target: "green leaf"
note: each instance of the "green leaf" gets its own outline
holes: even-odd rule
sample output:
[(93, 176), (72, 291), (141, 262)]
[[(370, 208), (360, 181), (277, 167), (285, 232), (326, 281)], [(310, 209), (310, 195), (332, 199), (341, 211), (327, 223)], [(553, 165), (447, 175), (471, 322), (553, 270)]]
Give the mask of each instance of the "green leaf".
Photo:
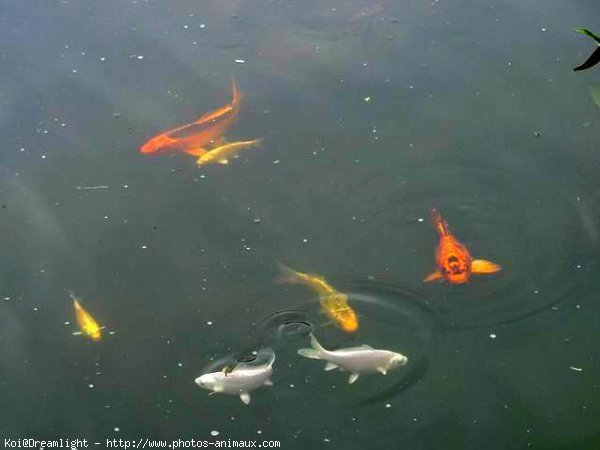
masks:
[(600, 106), (600, 86), (588, 86), (588, 91), (590, 96), (594, 102), (599, 108)]
[(599, 44), (600, 44), (600, 37), (588, 30), (583, 28), (574, 28), (573, 31), (578, 33), (581, 34), (586, 35), (592, 38)]

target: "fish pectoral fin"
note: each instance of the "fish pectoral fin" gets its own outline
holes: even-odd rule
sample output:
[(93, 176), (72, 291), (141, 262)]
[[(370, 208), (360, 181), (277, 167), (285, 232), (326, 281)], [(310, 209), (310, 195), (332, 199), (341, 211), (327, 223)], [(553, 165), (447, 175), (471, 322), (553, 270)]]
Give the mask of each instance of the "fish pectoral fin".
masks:
[(376, 369), (383, 375), (386, 375), (387, 373), (387, 369), (383, 367), (380, 367)]
[(211, 396), (219, 392), (213, 391), (212, 391), (208, 393), (208, 396)]
[(73, 334), (71, 335), (78, 335), (76, 336), (80, 335), (83, 335), (83, 332), (81, 331), (76, 331), (71, 333)]
[(424, 282), (428, 282), (436, 280), (442, 278), (442, 276), (441, 272), (437, 269), (425, 278), (423, 280)]
[(267, 379), (263, 384), (267, 386), (273, 386), (274, 384), (271, 379)]
[(240, 394), (240, 398), (243, 403), (247, 405), (250, 404), (251, 400), (250, 394), (247, 392), (243, 392)]
[(486, 260), (480, 259), (476, 259), (471, 262), (471, 272), (475, 274), (485, 274), (494, 273), (498, 272), (502, 270), (501, 266), (492, 262)]
[(351, 384), (352, 384), (359, 378), (359, 374), (357, 373), (352, 373), (349, 377), (348, 383)]
[(337, 369), (339, 367), (335, 364), (330, 362), (327, 362), (324, 368), (325, 371), (329, 371)]
[(222, 159), (215, 161), (220, 164), (229, 164), (229, 160), (227, 159)]
[(207, 153), (207, 150), (203, 148), (188, 148), (184, 150), (184, 153), (194, 156), (199, 157)]

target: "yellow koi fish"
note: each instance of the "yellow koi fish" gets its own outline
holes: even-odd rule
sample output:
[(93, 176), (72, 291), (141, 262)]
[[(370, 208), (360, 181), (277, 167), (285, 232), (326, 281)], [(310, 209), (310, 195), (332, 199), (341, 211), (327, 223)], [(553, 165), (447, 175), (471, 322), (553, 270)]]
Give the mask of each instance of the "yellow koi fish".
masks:
[(96, 321), (80, 304), (75, 297), (71, 293), (71, 298), (73, 299), (76, 318), (77, 323), (80, 329), (81, 330), (73, 333), (75, 335), (79, 335), (83, 334), (87, 336), (91, 339), (96, 342), (101, 340), (101, 330), (105, 327), (101, 327)]
[(262, 139), (256, 139), (248, 141), (240, 141), (223, 144), (203, 154), (201, 154), (197, 161), (197, 165), (200, 166), (211, 163), (228, 164), (229, 162), (229, 158), (236, 158), (242, 150), (256, 146), (260, 146), (262, 142)]
[(278, 283), (303, 284), (309, 287), (315, 291), (319, 297), (320, 303), (323, 310), (326, 315), (346, 332), (351, 333), (358, 330), (358, 318), (356, 313), (348, 304), (348, 296), (338, 291), (333, 287), (321, 276), (298, 272), (278, 262), (281, 274), (275, 281)]

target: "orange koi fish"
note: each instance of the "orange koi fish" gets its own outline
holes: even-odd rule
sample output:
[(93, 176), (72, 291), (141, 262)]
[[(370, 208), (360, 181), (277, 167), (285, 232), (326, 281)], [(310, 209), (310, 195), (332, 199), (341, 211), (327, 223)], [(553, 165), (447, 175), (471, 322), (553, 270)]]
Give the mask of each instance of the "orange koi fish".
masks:
[(74, 303), (74, 307), (76, 318), (77, 323), (81, 331), (73, 332), (74, 335), (81, 335), (83, 334), (87, 336), (91, 339), (96, 342), (101, 340), (101, 333), (102, 327), (96, 321), (80, 304), (77, 300), (72, 293), (70, 295)]
[(436, 209), (432, 208), (431, 213), (432, 219), (440, 238), (436, 251), (436, 257), (437, 269), (423, 280), (425, 282), (436, 280), (442, 278), (453, 284), (460, 284), (468, 282), (471, 274), (487, 274), (499, 272), (501, 270), (501, 266), (489, 261), (481, 259), (473, 259), (466, 247), (454, 237), (450, 231), (446, 222), (441, 215)]
[(237, 89), (235, 81), (231, 76), (232, 100), (231, 102), (211, 112), (207, 113), (192, 123), (178, 127), (160, 134), (150, 139), (140, 148), (140, 152), (146, 154), (152, 154), (161, 153), (169, 151), (181, 151), (196, 156), (200, 156), (207, 151), (204, 147), (217, 141), (231, 126), (237, 119), (240, 103), (240, 94)]
[(333, 287), (321, 276), (298, 272), (278, 262), (281, 274), (276, 280), (278, 283), (303, 284), (311, 288), (318, 294), (321, 306), (324, 312), (333, 322), (337, 324), (346, 332), (351, 333), (358, 330), (358, 320), (357, 315), (353, 309), (348, 305), (348, 296), (338, 291)]

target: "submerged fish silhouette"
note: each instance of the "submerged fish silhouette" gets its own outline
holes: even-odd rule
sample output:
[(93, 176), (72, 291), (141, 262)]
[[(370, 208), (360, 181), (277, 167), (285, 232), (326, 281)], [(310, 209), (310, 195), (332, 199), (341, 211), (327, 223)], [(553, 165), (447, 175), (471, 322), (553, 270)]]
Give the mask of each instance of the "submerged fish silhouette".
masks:
[(588, 69), (596, 65), (600, 60), (600, 37), (599, 37), (590, 31), (582, 28), (583, 29), (574, 29), (572, 30), (580, 34), (586, 35), (592, 38), (597, 42), (599, 46), (589, 57), (584, 63), (580, 65), (573, 69), (575, 71), (579, 71), (583, 70)]

